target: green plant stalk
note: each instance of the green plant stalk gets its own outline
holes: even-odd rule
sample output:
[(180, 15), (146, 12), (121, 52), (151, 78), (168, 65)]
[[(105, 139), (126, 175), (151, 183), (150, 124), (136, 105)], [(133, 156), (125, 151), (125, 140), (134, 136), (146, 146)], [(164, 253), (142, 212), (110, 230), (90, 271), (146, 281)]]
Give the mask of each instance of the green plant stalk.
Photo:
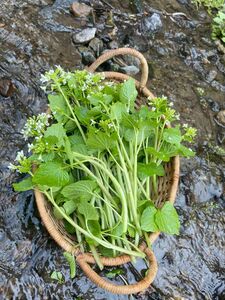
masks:
[(86, 138), (84, 133), (77, 118), (76, 117), (72, 108), (70, 104), (68, 99), (61, 88), (61, 87), (57, 82), (56, 84), (59, 90), (63, 96), (70, 111), (73, 117), (74, 121), (80, 132), (84, 141), (86, 141)]
[[(117, 180), (109, 170), (104, 166), (103, 166), (96, 161), (94, 160), (90, 157), (90, 162), (94, 165), (96, 165), (99, 169), (103, 170), (106, 174), (111, 180), (118, 192), (121, 198), (122, 206), (123, 209), (122, 214), (124, 220), (123, 227), (123, 231), (126, 232), (127, 232), (128, 214), (126, 200), (126, 196), (125, 198), (124, 192), (122, 188)], [(94, 178), (99, 185), (104, 190), (105, 190), (104, 186), (102, 187), (101, 182), (99, 182), (99, 180), (87, 167), (82, 164), (81, 163), (82, 168), (93, 178)], [(79, 157), (80, 156), (84, 156), (81, 154), (77, 153)]]
[[(143, 258), (145, 257), (144, 253), (142, 253), (138, 248), (138, 251), (136, 252), (132, 250), (128, 250), (117, 246), (111, 246), (113, 245), (109, 243), (104, 241), (101, 239), (96, 237), (92, 234), (88, 232), (74, 222), (60, 207), (56, 204), (54, 200), (48, 192), (44, 191), (43, 193), (45, 194), (48, 199), (52, 204), (60, 213), (73, 227), (78, 229), (83, 235), (94, 240), (98, 243), (106, 248), (110, 249), (114, 248), (116, 250), (120, 252), (125, 253), (129, 255), (136, 256)], [(132, 244), (134, 248), (136, 248), (135, 245)]]
[[(131, 179), (128, 173), (125, 162), (121, 153), (119, 149), (119, 147), (117, 147), (121, 163), (123, 169), (123, 173), (125, 178), (125, 182), (127, 185), (129, 191), (128, 196), (129, 196), (127, 200), (128, 201), (130, 202), (130, 205), (133, 216), (134, 221), (139, 234), (141, 234), (141, 229), (137, 212), (137, 205), (135, 197), (136, 190), (135, 192), (132, 188), (132, 186), (136, 187), (135, 186), (136, 177), (135, 180)], [(132, 180), (132, 184), (131, 182)]]
[[(81, 251), (84, 252), (84, 248), (81, 235), (80, 231), (76, 228), (75, 228), (77, 240), (80, 245)], [(77, 222), (77, 219), (75, 213), (73, 215), (74, 222), (78, 223)]]

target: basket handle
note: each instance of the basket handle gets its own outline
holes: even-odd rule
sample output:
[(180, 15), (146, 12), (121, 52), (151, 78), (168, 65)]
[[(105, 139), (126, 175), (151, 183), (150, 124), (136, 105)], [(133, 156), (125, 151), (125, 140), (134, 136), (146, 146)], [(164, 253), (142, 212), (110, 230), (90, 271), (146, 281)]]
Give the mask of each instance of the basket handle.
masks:
[(140, 60), (141, 64), (141, 73), (142, 71), (140, 83), (140, 88), (144, 88), (146, 85), (148, 78), (148, 65), (146, 60), (144, 56), (138, 51), (134, 49), (128, 48), (117, 48), (119, 49), (111, 50), (110, 50), (103, 54), (94, 62), (88, 67), (88, 70), (91, 72), (95, 72), (98, 67), (103, 63), (109, 59), (113, 58), (114, 56), (123, 55), (130, 55), (136, 57)]
[[(153, 252), (148, 248), (144, 249), (144, 251), (148, 259), (149, 263), (149, 269), (146, 276), (140, 281), (134, 284), (126, 285), (117, 285), (110, 282), (106, 280), (100, 276), (90, 267), (89, 263), (94, 265), (95, 261), (92, 255), (88, 254), (82, 254), (78, 255), (76, 260), (88, 278), (97, 285), (102, 288), (112, 293), (117, 294), (134, 294), (144, 290), (148, 288), (153, 281), (156, 275), (158, 267), (157, 266), (157, 261), (155, 256)], [(101, 258), (103, 265), (112, 266), (123, 264), (127, 259), (130, 260), (130, 256), (124, 254), (124, 256), (112, 259), (112, 258)], [(115, 263), (116, 260), (119, 260), (120, 263)]]

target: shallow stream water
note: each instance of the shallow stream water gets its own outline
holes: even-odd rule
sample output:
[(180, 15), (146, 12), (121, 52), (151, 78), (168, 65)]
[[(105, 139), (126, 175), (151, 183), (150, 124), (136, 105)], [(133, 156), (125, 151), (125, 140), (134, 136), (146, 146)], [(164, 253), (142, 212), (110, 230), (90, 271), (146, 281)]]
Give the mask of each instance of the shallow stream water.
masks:
[[(0, 299), (6, 300), (95, 299), (220, 300), (225, 300), (225, 170), (224, 141), (225, 131), (221, 123), (216, 122), (218, 112), (225, 110), (225, 54), (220, 51), (210, 37), (210, 18), (204, 8), (197, 11), (195, 6), (188, 0), (118, 1), (84, 1), (93, 7), (94, 14), (86, 18), (76, 18), (70, 13), (69, 6), (75, 0), (0, 0), (0, 91), (2, 90), (0, 97)], [(134, 47), (142, 52), (148, 60), (150, 70), (148, 87), (156, 95), (167, 95), (181, 115), (181, 122), (195, 126), (198, 130), (198, 137), (194, 146), (197, 154), (195, 158), (181, 161), (181, 174), (179, 191), (176, 204), (182, 224), (180, 236), (171, 236), (161, 235), (153, 246), (159, 265), (159, 270), (153, 285), (145, 292), (135, 296), (118, 296), (107, 293), (90, 282), (78, 268), (76, 280), (70, 280), (68, 267), (60, 249), (51, 239), (39, 220), (32, 191), (20, 194), (14, 192), (11, 185), (22, 177), (11, 173), (7, 167), (14, 159), (17, 151), (22, 150), (27, 151), (20, 132), (27, 118), (46, 109), (46, 96), (40, 88), (40, 74), (56, 65), (69, 69), (82, 68), (103, 50), (121, 46)], [(74, 44), (72, 36), (82, 28), (95, 27), (98, 52), (91, 49), (89, 43), (82, 45)], [(115, 279), (122, 284), (124, 277), (130, 283), (141, 278), (146, 267), (141, 261), (134, 266), (129, 265), (124, 268), (124, 275)], [(49, 276), (53, 270), (62, 271), (66, 283), (60, 284), (52, 281)], [(105, 64), (104, 68), (121, 68), (119, 60)], [(126, 59), (124, 63), (138, 66), (136, 61)]]

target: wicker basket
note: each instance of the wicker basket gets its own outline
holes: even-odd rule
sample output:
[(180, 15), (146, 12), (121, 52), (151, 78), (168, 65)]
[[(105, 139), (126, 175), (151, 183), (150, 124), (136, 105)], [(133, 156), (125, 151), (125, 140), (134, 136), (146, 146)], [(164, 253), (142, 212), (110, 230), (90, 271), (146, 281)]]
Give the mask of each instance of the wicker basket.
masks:
[[(53, 210), (51, 204), (46, 200), (44, 196), (39, 190), (35, 189), (35, 194), (37, 206), (42, 220), (49, 233), (59, 246), (76, 256), (76, 261), (87, 276), (91, 280), (97, 285), (115, 294), (130, 294), (137, 293), (144, 290), (149, 287), (156, 275), (157, 271), (157, 262), (155, 256), (152, 251), (148, 248), (144, 242), (139, 247), (147, 256), (149, 263), (149, 270), (145, 278), (135, 284), (127, 285), (116, 285), (101, 277), (91, 268), (90, 264), (95, 264), (95, 260), (91, 253), (81, 253), (81, 250), (74, 246), (75, 242), (74, 237), (68, 234), (65, 229), (62, 221), (58, 220), (54, 217)], [(107, 52), (98, 58), (88, 69), (91, 72), (95, 72), (99, 65), (111, 58), (118, 55), (131, 55), (138, 58), (140, 60), (142, 73), (140, 82), (136, 81), (136, 86), (138, 90), (139, 94), (138, 93), (137, 108), (147, 97), (154, 98), (154, 95), (145, 87), (148, 79), (148, 65), (143, 55), (134, 49), (126, 48), (119, 48), (121, 49), (112, 50)], [(174, 203), (178, 186), (179, 174), (179, 158), (178, 156), (171, 159), (171, 161), (165, 164), (165, 177), (159, 177), (158, 184), (158, 188), (159, 192), (156, 200), (158, 205), (167, 199), (172, 203)], [(129, 255), (122, 255), (115, 258), (101, 257), (101, 261), (104, 266), (118, 266), (132, 261)], [(127, 75), (115, 72), (104, 72), (105, 78), (119, 82), (130, 78)], [(151, 243), (152, 243), (156, 240), (160, 233), (161, 232), (156, 232), (149, 235)]]

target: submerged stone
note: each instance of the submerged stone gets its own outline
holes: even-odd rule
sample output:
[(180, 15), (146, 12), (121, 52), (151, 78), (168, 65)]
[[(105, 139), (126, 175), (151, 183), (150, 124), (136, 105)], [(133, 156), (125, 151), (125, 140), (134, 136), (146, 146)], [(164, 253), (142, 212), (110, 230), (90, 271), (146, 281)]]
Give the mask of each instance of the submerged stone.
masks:
[(85, 29), (80, 32), (73, 35), (72, 40), (73, 38), (74, 43), (84, 43), (88, 42), (94, 38), (96, 33), (97, 28), (87, 28)]
[(75, 2), (71, 5), (71, 12), (72, 12), (74, 16), (81, 17), (85, 17), (89, 15), (91, 13), (92, 9), (91, 7), (83, 3), (79, 3)]

